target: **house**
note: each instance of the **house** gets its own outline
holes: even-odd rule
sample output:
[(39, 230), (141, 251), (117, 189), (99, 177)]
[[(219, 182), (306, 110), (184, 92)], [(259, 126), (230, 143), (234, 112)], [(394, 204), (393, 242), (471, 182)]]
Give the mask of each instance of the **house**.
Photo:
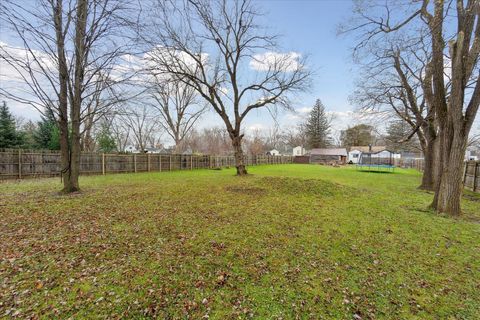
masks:
[(467, 150), (465, 153), (465, 161), (478, 161), (478, 159), (479, 159), (474, 150)]
[(295, 156), (301, 156), (305, 155), (305, 148), (302, 146), (296, 146), (298, 147), (294, 147), (292, 151), (292, 155)]
[(280, 152), (278, 150), (274, 149), (273, 149), (269, 151), (268, 150), (267, 155), (275, 156), (279, 156), (280, 154)]
[(331, 163), (340, 164), (345, 164), (347, 157), (347, 150), (344, 148), (325, 148), (321, 149), (312, 149), (310, 152), (310, 163), (325, 164), (333, 164)]
[(129, 145), (125, 147), (124, 152), (129, 153), (139, 153), (139, 152), (136, 147), (132, 145)]
[(150, 153), (155, 154), (166, 153), (166, 152), (163, 148), (147, 147), (144, 149), (144, 153)]
[(392, 151), (388, 150), (385, 146), (351, 146), (348, 155), (348, 163), (356, 164), (358, 163), (362, 153), (371, 153), (373, 158), (385, 158), (400, 159), (401, 155)]

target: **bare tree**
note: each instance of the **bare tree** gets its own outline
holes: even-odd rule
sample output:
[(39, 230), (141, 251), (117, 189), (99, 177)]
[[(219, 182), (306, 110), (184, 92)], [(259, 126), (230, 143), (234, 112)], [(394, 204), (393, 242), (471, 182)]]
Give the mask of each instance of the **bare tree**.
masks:
[[(112, 72), (112, 70), (105, 70), (104, 72), (100, 71), (97, 79), (88, 90), (88, 94), (86, 94), (84, 99), (80, 117), (81, 127), (81, 151), (94, 151), (95, 147), (95, 139), (92, 137), (97, 123), (106, 117), (115, 114), (116, 108), (120, 107), (122, 103), (128, 100), (133, 95), (129, 91), (125, 91), (128, 86), (125, 82), (129, 76), (128, 76), (121, 81), (113, 80), (111, 74), (106, 73), (109, 71)], [(116, 90), (120, 85), (120, 81), (124, 84), (121, 89)], [(123, 93), (118, 92), (123, 89)]]
[(132, 131), (129, 125), (123, 119), (123, 118), (118, 111), (103, 117), (100, 121), (105, 123), (105, 124), (110, 130), (115, 140), (116, 147), (118, 152), (124, 152), (131, 139)]
[(153, 84), (149, 89), (150, 94), (155, 102), (151, 105), (159, 112), (161, 120), (160, 123), (164, 130), (173, 140), (175, 144), (175, 153), (181, 152), (183, 147), (182, 143), (187, 135), (193, 128), (195, 124), (205, 112), (207, 106), (199, 104), (197, 94), (194, 88), (185, 84), (180, 81), (174, 81), (170, 79), (161, 79), (157, 76), (154, 76)]
[(383, 41), (380, 48), (377, 44), (369, 48), (369, 57), (364, 63), (362, 69), (362, 75), (357, 84), (357, 88), (352, 96), (352, 100), (364, 110), (375, 110), (390, 118), (392, 113), (410, 126), (411, 132), (396, 143), (409, 141), (415, 136), (417, 137), (425, 158), (425, 164), (420, 189), (434, 190), (436, 177), (439, 175), (438, 146), (439, 148), (438, 127), (433, 106), (429, 104), (431, 99), (427, 99), (431, 70), (428, 66), (431, 58), (430, 52), (421, 39), (415, 39), (415, 45), (387, 41)]
[(290, 146), (290, 147), (303, 146), (301, 147), (306, 146), (307, 142), (307, 136), (305, 132), (306, 131), (305, 126), (305, 121), (303, 118), (302, 121), (297, 125), (293, 127), (288, 127), (283, 130), (283, 134), (286, 144)]
[(272, 145), (271, 142), (271, 136), (272, 131), (269, 132), (269, 136), (267, 138), (259, 129), (255, 129), (251, 134), (247, 136), (246, 141), (246, 145), (247, 153), (251, 155), (255, 155), (264, 154), (270, 149)]
[(206, 154), (213, 155), (231, 155), (233, 152), (232, 147), (228, 133), (224, 128), (218, 127), (213, 127), (211, 128), (205, 128), (202, 130), (196, 130), (195, 128), (190, 131), (185, 138), (184, 143), (184, 148), (189, 150), (194, 153)]
[[(161, 130), (161, 125), (160, 125), (157, 117), (147, 105), (128, 105), (119, 112), (119, 119), (126, 127), (131, 140), (141, 152), (145, 152), (147, 147), (155, 147), (160, 142)], [(123, 130), (125, 133), (125, 126)]]
[[(438, 121), (440, 152), (440, 175), (435, 187), (435, 194), (432, 206), (436, 211), (458, 216), (461, 212), (460, 202), (463, 189), (462, 178), (464, 156), (469, 134), (480, 105), (479, 57), (480, 49), (480, 4), (479, 0), (436, 1), (410, 1), (400, 10), (396, 10), (387, 2), (371, 2), (368, 8), (357, 6), (355, 23), (350, 32), (357, 32), (359, 39), (358, 50), (389, 34), (395, 34), (400, 30), (406, 33), (408, 38), (417, 37), (420, 32), (430, 46), (431, 58), (427, 65), (430, 71), (423, 81), (427, 84), (423, 89), (427, 102), (432, 107)], [(390, 12), (406, 12), (405, 16), (399, 15), (393, 16)], [(452, 85), (446, 85), (448, 80)]]
[[(94, 101), (99, 90), (104, 90), (114, 85), (117, 81), (103, 82), (102, 73), (108, 74), (119, 61), (127, 47), (122, 45), (118, 30), (123, 30), (124, 35), (127, 24), (126, 13), (128, 7), (125, 0), (78, 0), (74, 1), (54, 0), (39, 0), (35, 4), (25, 5), (16, 1), (6, 0), (0, 4), (1, 22), (13, 32), (21, 43), (20, 48), (4, 45), (0, 46), (0, 60), (17, 74), (17, 78), (10, 82), (13, 86), (0, 88), (0, 94), (15, 101), (31, 105), (43, 114), (53, 114), (58, 124), (60, 136), (62, 175), (65, 193), (79, 190), (78, 177), (81, 145), (80, 141), (82, 126), (89, 107), (89, 100)], [(99, 81), (107, 85), (98, 86)]]
[(268, 129), (267, 136), (267, 141), (269, 148), (274, 149), (279, 149), (283, 141), (283, 135), (278, 122), (274, 119), (275, 120), (273, 126)]
[(243, 132), (242, 123), (250, 112), (254, 110), (273, 108), (278, 105), (289, 107), (288, 94), (305, 90), (311, 72), (304, 65), (306, 60), (295, 53), (279, 53), (275, 43), (278, 37), (265, 34), (258, 24), (258, 11), (249, 0), (234, 1), (222, 0), (187, 0), (178, 2), (157, 1), (151, 11), (154, 28), (148, 30), (144, 38), (151, 46), (150, 56), (156, 68), (195, 89), (199, 94), (221, 118), (225, 125), (233, 146), (236, 161), (237, 175), (247, 174), (242, 147)]

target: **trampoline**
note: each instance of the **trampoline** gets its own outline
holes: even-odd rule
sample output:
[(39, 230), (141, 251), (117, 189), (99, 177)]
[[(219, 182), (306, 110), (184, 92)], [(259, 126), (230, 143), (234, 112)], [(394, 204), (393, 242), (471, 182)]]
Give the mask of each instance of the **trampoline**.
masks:
[[(369, 152), (362, 152), (358, 161), (356, 165), (357, 170), (365, 171), (382, 172), (394, 172), (395, 169), (393, 156), (393, 152), (388, 150), (384, 150), (377, 152), (372, 152), (371, 144), (369, 147)], [(388, 156), (385, 155), (388, 154)]]

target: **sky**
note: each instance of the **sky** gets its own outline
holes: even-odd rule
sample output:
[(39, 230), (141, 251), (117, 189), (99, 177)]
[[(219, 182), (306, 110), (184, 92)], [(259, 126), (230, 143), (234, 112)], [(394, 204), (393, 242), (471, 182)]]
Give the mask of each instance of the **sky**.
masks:
[[(351, 12), (352, 4), (350, 0), (255, 0), (257, 6), (264, 10), (263, 24), (267, 26), (273, 33), (282, 35), (280, 43), (284, 51), (294, 51), (308, 56), (310, 68), (314, 69), (315, 74), (312, 80), (313, 86), (309, 91), (302, 94), (293, 102), (297, 113), (285, 112), (280, 113), (277, 120), (281, 126), (290, 126), (298, 122), (303, 115), (304, 117), (314, 104), (316, 99), (320, 99), (333, 118), (332, 130), (334, 134), (338, 135), (339, 131), (358, 121), (354, 113), (355, 109), (348, 101), (348, 97), (353, 90), (354, 75), (355, 66), (352, 61), (351, 50), (354, 44), (350, 38), (345, 36), (337, 36), (336, 32), (338, 24), (346, 20)], [(251, 114), (247, 121), (247, 128), (252, 129), (256, 128), (265, 129), (272, 125), (272, 119), (264, 114)]]
[[(349, 104), (348, 97), (353, 88), (354, 65), (351, 61), (350, 49), (353, 45), (348, 37), (337, 37), (336, 32), (337, 25), (347, 17), (351, 11), (352, 3), (348, 0), (254, 0), (255, 4), (264, 12), (261, 23), (273, 33), (282, 35), (279, 42), (284, 52), (296, 52), (302, 55), (308, 55), (309, 61), (308, 67), (314, 70), (315, 74), (312, 80), (313, 86), (309, 91), (296, 96), (293, 106), (298, 112), (280, 111), (276, 119), (281, 126), (294, 126), (302, 116), (306, 115), (317, 99), (321, 99), (327, 110), (333, 117), (333, 131), (337, 132), (353, 122), (352, 115), (354, 107)], [(245, 128), (249, 131), (256, 129), (266, 130), (274, 124), (273, 119), (267, 114), (260, 112), (252, 112), (246, 120)], [(32, 107), (9, 101), (9, 106), (15, 115), (34, 120), (39, 119), (39, 114)], [(201, 127), (219, 125), (218, 116), (212, 112), (204, 116), (200, 124)], [(14, 46), (15, 39), (0, 24), (0, 41)], [(34, 3), (34, 0), (25, 0), (26, 3)], [(0, 81), (5, 81), (6, 77), (1, 77)]]

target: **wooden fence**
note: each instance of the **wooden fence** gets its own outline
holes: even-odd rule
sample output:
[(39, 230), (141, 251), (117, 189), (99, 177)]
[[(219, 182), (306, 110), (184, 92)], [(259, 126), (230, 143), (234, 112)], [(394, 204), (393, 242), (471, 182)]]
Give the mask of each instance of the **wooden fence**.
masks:
[(467, 161), (469, 162), (465, 162), (464, 175), (463, 182), (465, 187), (475, 192), (480, 192), (480, 161)]
[[(480, 193), (480, 161), (469, 161), (464, 163), (464, 168), (463, 183), (465, 188)], [(424, 163), (422, 159), (416, 160), (414, 168), (418, 169), (419, 171), (423, 171)]]
[[(209, 168), (229, 167), (235, 165), (234, 156), (191, 155), (169, 154), (115, 154), (93, 153), (82, 153), (80, 163), (80, 173), (84, 175), (116, 173), (160, 171), (187, 170)], [(61, 170), (60, 157), (60, 152), (54, 151), (10, 149), (0, 150), (0, 180), (5, 179), (17, 179), (37, 177), (45, 177), (58, 176)], [(292, 163), (292, 156), (276, 156), (258, 155), (256, 156), (249, 156), (245, 159), (248, 166), (264, 164), (281, 164)]]

